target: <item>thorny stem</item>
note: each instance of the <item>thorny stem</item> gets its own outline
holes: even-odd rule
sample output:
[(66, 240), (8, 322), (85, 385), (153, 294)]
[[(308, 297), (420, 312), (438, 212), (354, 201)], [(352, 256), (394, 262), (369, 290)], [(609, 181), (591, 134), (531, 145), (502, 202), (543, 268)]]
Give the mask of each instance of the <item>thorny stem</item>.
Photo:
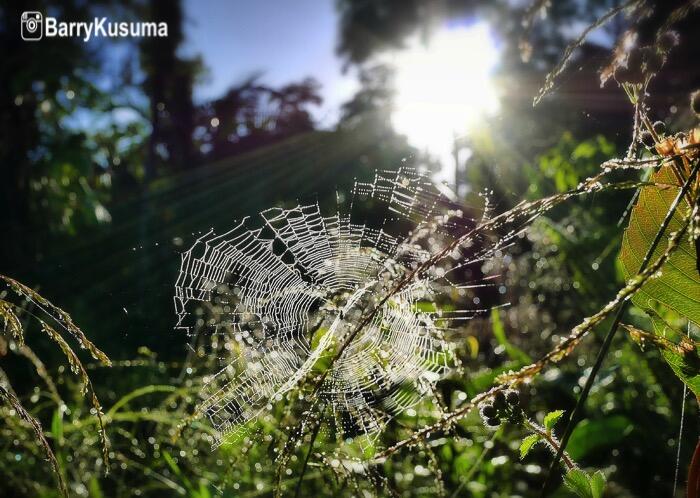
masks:
[(647, 129), (652, 136), (654, 140), (655, 143), (660, 143), (661, 141), (659, 136), (656, 132), (651, 122), (648, 117), (645, 113), (642, 113), (641, 117), (644, 124)]
[[(562, 455), (577, 422), (578, 417), (581, 411), (595, 380), (597, 374), (602, 365), (603, 361), (609, 350), (612, 341), (620, 323), (623, 315), (630, 303), (630, 298), (621, 304), (609, 329), (584, 387), (570, 416), (559, 448), (550, 466), (540, 495), (544, 497), (552, 479), (554, 469)], [(700, 167), (700, 161), (697, 161), (686, 181), (671, 205), (641, 264), (638, 274), (644, 272), (649, 264), (657, 247), (660, 242), (674, 215), (678, 206), (689, 191)], [(686, 224), (684, 230), (688, 228)]]
[[(336, 361), (340, 359), (347, 348), (364, 327), (371, 321), (385, 303), (409, 284), (420, 273), (432, 267), (440, 260), (445, 257), (475, 234), (482, 232), (489, 228), (497, 228), (499, 223), (507, 221), (509, 217), (518, 215), (520, 211), (514, 214), (512, 209), (494, 217), (484, 223), (478, 225), (457, 238), (441, 250), (434, 254), (409, 273), (368, 312), (362, 318), (359, 323), (346, 338), (336, 353), (330, 360), (325, 370), (317, 379), (312, 394), (317, 394), (322, 384)], [(576, 195), (586, 192), (591, 185), (595, 185), (603, 174), (601, 174), (587, 180), (575, 189), (566, 192), (554, 198), (547, 198), (527, 204), (516, 206), (522, 210), (527, 206), (539, 209), (546, 205), (542, 201), (551, 201), (553, 205)]]
[(553, 434), (552, 432), (547, 430), (539, 425), (533, 422), (526, 417), (523, 417), (523, 425), (532, 432), (544, 439), (551, 450), (557, 452), (562, 451), (562, 460), (567, 468), (567, 470), (571, 470), (577, 467), (577, 466), (567, 453), (561, 450), (561, 444)]
[[(567, 351), (574, 347), (578, 342), (592, 327), (596, 325), (623, 301), (638, 291), (645, 281), (665, 264), (669, 253), (675, 246), (682, 235), (679, 231), (669, 238), (669, 249), (650, 267), (646, 271), (630, 281), (626, 287), (619, 292), (617, 296), (600, 311), (587, 319), (578, 326), (573, 329), (572, 334), (556, 347), (533, 364), (525, 367), (518, 372), (502, 374), (500, 383), (488, 391), (479, 394), (456, 410), (445, 414), (442, 418), (432, 425), (423, 427), (415, 432), (409, 437), (398, 442), (375, 457), (375, 461), (381, 461), (402, 448), (412, 445), (434, 432), (447, 430), (458, 420), (464, 416), (480, 403), (491, 398), (499, 391), (503, 391), (517, 383), (522, 382), (523, 378), (531, 377), (548, 363), (556, 362), (568, 354)], [(687, 228), (683, 227), (683, 234)]]
[(504, 385), (499, 385), (486, 392), (480, 394), (476, 396), (457, 410), (447, 413), (435, 424), (428, 426), (424, 426), (412, 434), (412, 436), (397, 443), (374, 457), (375, 462), (379, 462), (386, 458), (400, 449), (417, 443), (421, 439), (428, 437), (432, 432), (443, 431), (450, 427), (459, 419), (468, 413), (481, 402), (491, 398), (498, 392), (505, 391), (508, 387)]
[[(519, 378), (531, 376), (533, 371), (539, 371), (545, 364), (558, 361), (557, 357), (565, 353), (567, 349), (572, 348), (589, 328), (583, 324), (593, 321), (597, 324), (600, 316), (607, 316), (608, 312), (604, 310), (589, 318), (581, 325), (574, 329), (573, 335), (564, 340), (559, 346), (545, 355), (534, 364), (524, 368), (519, 373), (507, 374), (507, 378), (515, 376), (516, 380), (506, 380), (491, 389), (476, 396), (456, 410), (445, 414), (441, 419), (432, 425), (423, 427), (415, 432), (409, 437), (398, 442), (375, 457), (375, 461), (381, 461), (402, 448), (409, 446), (437, 431), (444, 431), (482, 402), (493, 397), (497, 392), (505, 390)], [(638, 277), (644, 277), (640, 281), (626, 287), (618, 295), (608, 306), (618, 307), (620, 301), (627, 299), (637, 291), (650, 274), (658, 270), (665, 262), (668, 256), (664, 254), (654, 264)], [(683, 236), (678, 231), (669, 240), (669, 248)], [(682, 230), (683, 234), (687, 228), (687, 223)]]

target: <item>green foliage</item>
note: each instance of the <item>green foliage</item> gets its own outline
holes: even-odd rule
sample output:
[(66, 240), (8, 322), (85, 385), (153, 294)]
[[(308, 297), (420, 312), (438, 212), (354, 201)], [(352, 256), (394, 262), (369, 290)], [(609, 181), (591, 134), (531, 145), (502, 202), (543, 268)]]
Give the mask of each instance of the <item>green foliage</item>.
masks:
[(595, 171), (595, 167), (614, 155), (616, 146), (602, 135), (585, 141), (577, 141), (570, 132), (564, 132), (559, 142), (552, 148), (540, 156), (538, 165), (542, 174), (553, 181), (556, 191), (561, 192), (573, 189), (587, 176), (592, 175)]
[(63, 439), (63, 419), (60, 410), (55, 410), (52, 418), (51, 429), (51, 435), (54, 440), (58, 445), (62, 445)]
[(563, 415), (565, 413), (564, 410), (556, 410), (546, 414), (543, 421), (544, 426), (547, 431), (551, 432), (558, 421)]
[(589, 481), (589, 477), (585, 471), (578, 469), (572, 469), (564, 477), (566, 486), (580, 498), (591, 498), (591, 491)]
[(541, 436), (537, 434), (531, 434), (523, 439), (520, 445), (519, 452), (520, 450), (520, 456), (521, 460), (525, 458), (536, 444), (542, 440)]
[[(183, 239), (209, 225), (228, 226), (232, 217), (250, 214), (274, 200), (282, 204), (376, 168), (392, 168), (415, 152), (391, 132), (386, 112), (390, 104), (389, 75), (383, 68), (366, 75), (363, 90), (347, 107), (343, 131), (310, 133), (264, 149), (157, 180), (142, 192), (148, 127), (141, 117), (134, 123), (94, 126), (100, 118), (131, 106), (96, 88), (75, 61), (93, 60), (82, 43), (24, 44), (8, 60), (5, 127), (11, 134), (2, 139), (3, 163), (19, 166), (3, 178), (13, 194), (21, 170), (36, 234), (20, 223), (18, 234), (38, 247), (22, 259), (52, 295), (68, 301), (78, 323), (93, 320), (88, 330), (122, 359), (111, 372), (98, 363), (107, 361), (81, 334), (74, 338), (99, 360), (83, 367), (53, 322), (25, 327), (23, 313), (0, 292), (0, 361), (13, 380), (26, 372), (14, 360), (29, 360), (28, 379), (7, 390), (4, 372), (0, 370), (0, 494), (56, 498), (56, 483), (36, 442), (57, 457), (49, 463), (76, 497), (187, 496), (195, 498), (285, 495), (295, 487), (304, 455), (312, 456), (302, 484), (303, 496), (433, 495), (489, 497), (535, 496), (552, 454), (531, 450), (539, 443), (552, 449), (541, 433), (523, 437), (517, 426), (488, 430), (472, 412), (388, 458), (365, 462), (391, 443), (405, 439), (467, 405), (469, 398), (489, 390), (498, 376), (544, 355), (581, 316), (600, 308), (617, 289), (614, 256), (620, 243), (617, 222), (630, 197), (624, 192), (607, 192), (575, 199), (540, 218), (508, 251), (509, 263), (501, 271), (509, 309), (444, 332), (456, 343), (457, 368), (430, 396), (390, 423), (382, 439), (370, 444), (361, 463), (335, 455), (338, 442), (331, 431), (323, 431), (312, 448), (302, 439), (285, 468), (278, 469), (280, 449), (307, 414), (296, 412), (293, 398), (280, 401), (242, 436), (212, 450), (210, 426), (198, 420), (180, 432), (198, 398), (206, 375), (221, 368), (217, 358), (196, 345), (183, 365), (181, 339), (171, 334), (172, 312), (167, 294), (172, 285), (172, 265)], [(581, 421), (569, 441), (568, 452), (587, 467), (610, 468), (614, 496), (660, 496), (668, 491), (675, 457), (680, 391), (671, 370), (660, 368), (656, 349), (644, 355), (619, 335), (589, 398), (590, 418)], [(514, 203), (573, 188), (623, 147), (621, 134), (630, 124), (579, 118), (565, 97), (538, 115), (530, 115), (530, 98), (517, 88), (504, 87), (503, 114), (473, 134), (472, 155), (466, 168), (472, 193), (492, 189), (500, 211)], [(697, 324), (697, 278), (685, 240), (660, 277), (647, 283), (633, 301), (651, 316), (659, 354), (695, 393), (700, 389), (697, 342), (683, 338), (688, 317)], [(341, 52), (353, 60), (363, 60), (378, 47), (397, 46), (418, 22), (419, 3), (343, 1)], [(598, 345), (591, 340), (579, 343), (568, 360), (521, 387), (521, 400), (533, 419), (544, 419), (544, 435), (550, 437), (563, 412), (552, 408), (572, 405)], [(634, 274), (673, 189), (644, 190), (624, 242), (638, 238), (620, 261), (626, 277)], [(565, 478), (578, 497), (601, 498), (606, 476), (575, 469)], [(590, 2), (548, 2), (550, 19), (581, 20), (595, 14)], [(88, 372), (106, 408), (104, 429), (111, 442), (109, 462), (101, 454), (97, 398), (83, 396)], [(47, 354), (45, 366), (23, 344), (26, 330), (30, 342), (45, 336), (55, 341), (67, 358)], [(541, 23), (536, 40), (550, 40), (546, 50), (535, 52), (539, 64), (551, 63), (552, 40), (561, 36), (554, 22)], [(167, 86), (187, 93), (192, 66), (183, 75), (171, 70)], [(71, 126), (70, 118), (78, 108), (91, 109), (90, 129)], [(43, 241), (50, 230), (77, 234), (75, 244)], [(147, 340), (159, 352), (132, 358), (132, 351)], [(497, 24), (503, 32), (523, 24), (508, 18)], [(20, 286), (14, 288), (43, 306), (50, 304)], [(122, 304), (131, 302), (128, 321), (116, 318)], [(59, 315), (68, 331), (78, 334), (69, 315)], [(185, 96), (168, 98), (168, 113)], [(689, 417), (697, 416), (697, 405), (688, 402)], [(387, 11), (392, 27), (383, 38)], [(517, 63), (514, 71), (529, 71), (533, 68)], [(311, 339), (314, 345), (325, 331), (319, 330)], [(17, 61), (33, 73), (15, 70)], [(608, 9), (608, 2), (593, 2), (595, 7)], [(556, 119), (576, 115), (576, 122)]]
[(571, 436), (567, 447), (571, 457), (577, 460), (582, 459), (594, 451), (609, 448), (619, 444), (628, 436), (632, 428), (631, 421), (626, 416), (620, 415), (612, 415), (599, 419), (588, 419), (584, 420), (577, 425)]
[(566, 486), (580, 498), (602, 498), (605, 489), (606, 481), (604, 474), (600, 471), (590, 474), (580, 469), (572, 469), (565, 475), (564, 479)]
[[(7, 288), (0, 293), (0, 316), (5, 324), (0, 333), (0, 348), (3, 356), (8, 348), (15, 351), (29, 359), (38, 374), (46, 384), (53, 398), (59, 405), (53, 412), (51, 420), (51, 433), (57, 451), (62, 448), (64, 441), (64, 429), (62, 415), (62, 403), (55, 384), (47, 372), (42, 361), (25, 342), (25, 325), (18, 317), (26, 312), (25, 307), (36, 307), (38, 311), (30, 314), (40, 324), (41, 330), (50, 340), (57, 344), (69, 364), (71, 372), (78, 376), (80, 388), (78, 397), (83, 398), (86, 393), (98, 424), (97, 432), (102, 446), (103, 461), (108, 462), (107, 444), (101, 407), (85, 367), (69, 344), (54, 326), (49, 325), (49, 321), (76, 340), (82, 349), (88, 350), (93, 359), (97, 360), (105, 366), (111, 365), (109, 358), (93, 344), (75, 324), (69, 314), (46, 299), (34, 290), (11, 278), (0, 274), (0, 280)], [(18, 419), (26, 423), (34, 437), (26, 439), (31, 446), (38, 446), (45, 454), (58, 481), (58, 489), (63, 496), (68, 496), (68, 489), (66, 485), (65, 462), (62, 454), (52, 449), (45, 437), (40, 420), (33, 416), (15, 395), (8, 375), (0, 367), (0, 378), (3, 382), (0, 386), (0, 400), (5, 403), (0, 406), (6, 409), (5, 417)]]
[(591, 492), (592, 498), (602, 498), (604, 493), (607, 481), (605, 476), (601, 470), (594, 472), (589, 481)]
[(684, 340), (679, 346), (662, 348), (662, 355), (673, 371), (690, 389), (697, 396), (700, 391), (700, 344), (692, 341)]

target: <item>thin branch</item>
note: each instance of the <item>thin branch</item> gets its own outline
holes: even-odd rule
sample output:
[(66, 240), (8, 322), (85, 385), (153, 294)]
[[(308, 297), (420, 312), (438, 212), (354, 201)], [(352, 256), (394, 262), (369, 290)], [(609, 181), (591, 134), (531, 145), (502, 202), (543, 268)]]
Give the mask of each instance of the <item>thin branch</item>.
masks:
[[(651, 266), (630, 280), (626, 286), (618, 292), (615, 298), (606, 305), (597, 313), (585, 319), (573, 329), (570, 335), (556, 347), (533, 364), (523, 367), (519, 371), (501, 375), (497, 380), (501, 384), (484, 393), (477, 395), (459, 409), (444, 415), (440, 420), (430, 426), (426, 426), (376, 456), (377, 461), (383, 459), (403, 448), (414, 444), (431, 434), (444, 430), (466, 415), (480, 403), (494, 396), (496, 392), (503, 391), (512, 386), (525, 381), (535, 375), (550, 363), (556, 363), (566, 357), (590, 330), (600, 323), (621, 304), (629, 300), (666, 262), (686, 231), (690, 220), (686, 220), (682, 230), (675, 232), (669, 239), (668, 249)], [(698, 168), (697, 163), (692, 173), (691, 178), (697, 174)]]
[(621, 5), (613, 8), (593, 23), (586, 28), (576, 40), (567, 46), (561, 60), (557, 65), (547, 76), (544, 84), (535, 98), (534, 97), (533, 106), (536, 106), (541, 100), (553, 87), (555, 81), (568, 66), (574, 51), (581, 46), (591, 32), (603, 25), (623, 10), (635, 4), (639, 4), (642, 0), (629, 0)]
[(294, 494), (295, 498), (297, 498), (300, 496), (301, 488), (304, 477), (313, 449), (313, 447), (322, 425), (322, 420), (319, 416), (319, 419), (311, 435), (308, 451), (305, 458), (301, 471), (299, 475)]

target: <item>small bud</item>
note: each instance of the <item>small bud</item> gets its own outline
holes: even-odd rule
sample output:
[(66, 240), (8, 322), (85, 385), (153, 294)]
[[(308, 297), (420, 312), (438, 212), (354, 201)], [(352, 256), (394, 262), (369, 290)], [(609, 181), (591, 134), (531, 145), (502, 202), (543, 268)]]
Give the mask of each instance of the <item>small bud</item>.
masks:
[(498, 410), (506, 408), (507, 405), (505, 395), (502, 391), (499, 391), (495, 393), (494, 398), (494, 404), (493, 402), (494, 407)]
[(633, 49), (629, 54), (625, 65), (617, 68), (614, 75), (617, 81), (621, 83), (640, 84), (644, 82), (644, 75), (642, 69), (642, 65), (643, 59), (641, 51), (637, 49)]
[(500, 425), (500, 419), (497, 417), (493, 417), (491, 418), (487, 418), (485, 422), (486, 422), (486, 425), (492, 427), (496, 427)]
[(496, 417), (497, 413), (497, 412), (493, 405), (491, 405), (487, 404), (482, 407), (481, 412), (483, 416), (487, 418), (491, 418)]
[(678, 45), (680, 40), (678, 33), (671, 31), (667, 31), (658, 38), (657, 45), (658, 49), (664, 52), (668, 52), (674, 47)]
[(642, 131), (639, 138), (641, 142), (642, 143), (648, 148), (653, 148), (655, 144), (654, 139), (652, 135), (649, 131), (645, 130), (646, 131)]
[(696, 114), (697, 117), (700, 117), (700, 90), (696, 90), (691, 94), (690, 101), (692, 111)]
[(649, 47), (645, 47), (643, 52), (644, 66), (646, 72), (655, 74), (658, 73), (665, 62), (665, 56), (654, 50)]
[(658, 135), (664, 135), (666, 132), (666, 127), (664, 122), (662, 121), (656, 121), (653, 125), (654, 132)]
[(514, 391), (511, 391), (507, 393), (506, 397), (506, 401), (507, 401), (509, 405), (514, 406), (512, 407), (518, 406), (520, 401), (518, 392)]

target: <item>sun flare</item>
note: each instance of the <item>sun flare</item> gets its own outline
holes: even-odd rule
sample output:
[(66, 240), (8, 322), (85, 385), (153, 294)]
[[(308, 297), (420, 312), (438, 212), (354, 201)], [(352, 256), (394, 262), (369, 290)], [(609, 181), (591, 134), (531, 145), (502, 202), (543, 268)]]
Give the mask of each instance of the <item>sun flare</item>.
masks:
[(444, 29), (431, 37), (427, 43), (417, 39), (410, 43), (408, 49), (397, 54), (393, 61), (396, 72), (396, 97), (392, 123), (399, 133), (406, 135), (411, 144), (434, 155), (442, 161), (444, 169), (451, 152), (454, 137), (466, 134), (482, 116), (495, 112), (498, 108), (498, 99), (492, 80), (492, 72), (498, 61), (499, 53), (487, 24), (475, 25)]

